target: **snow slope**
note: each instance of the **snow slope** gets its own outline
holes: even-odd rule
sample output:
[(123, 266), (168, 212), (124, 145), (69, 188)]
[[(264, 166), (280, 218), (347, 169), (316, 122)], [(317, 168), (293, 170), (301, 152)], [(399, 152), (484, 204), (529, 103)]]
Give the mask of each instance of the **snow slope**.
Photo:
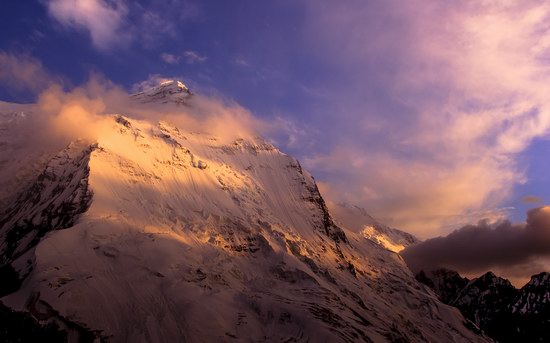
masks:
[(329, 210), (336, 220), (338, 224), (348, 229), (359, 233), (365, 238), (372, 241), (389, 250), (398, 253), (409, 246), (419, 242), (417, 238), (410, 234), (400, 230), (392, 228), (380, 223), (368, 214), (366, 210), (360, 207), (346, 203), (329, 203)]
[[(29, 188), (18, 196), (15, 204), (1, 220), (2, 257), (25, 279), (18, 291), (2, 298), (2, 302), (17, 310), (29, 311), (37, 319), (75, 323), (93, 330), (100, 337), (111, 342), (421, 342), (484, 342), (488, 340), (468, 330), (459, 311), (441, 303), (427, 288), (417, 283), (398, 255), (365, 238), (361, 233), (337, 226), (332, 219), (311, 175), (302, 169), (298, 161), (260, 139), (239, 139), (229, 142), (204, 134), (191, 133), (165, 122), (153, 123), (113, 114), (111, 125), (103, 131), (96, 142), (74, 142), (51, 159)], [(13, 231), (24, 232), (13, 239), (5, 238)], [(176, 101), (189, 93), (175, 94)], [(14, 221), (22, 224), (15, 230)]]

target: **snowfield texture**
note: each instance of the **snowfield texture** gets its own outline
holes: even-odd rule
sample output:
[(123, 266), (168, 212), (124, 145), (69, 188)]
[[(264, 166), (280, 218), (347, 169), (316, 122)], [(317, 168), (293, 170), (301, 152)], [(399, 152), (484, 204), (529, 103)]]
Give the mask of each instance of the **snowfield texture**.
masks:
[[(489, 340), (470, 331), (459, 311), (440, 302), (432, 292), (416, 281), (399, 256), (391, 250), (403, 242), (388, 239), (395, 232), (361, 231), (335, 224), (311, 175), (302, 169), (298, 161), (260, 139), (238, 139), (229, 143), (205, 134), (192, 133), (166, 122), (153, 123), (113, 114), (111, 124), (95, 142), (77, 141), (57, 152), (45, 151), (29, 160), (13, 154), (34, 149), (2, 141), (2, 183), (10, 186), (1, 194), (0, 241), (2, 262), (11, 265), (24, 280), (19, 290), (2, 298), (3, 303), (18, 311), (27, 311), (43, 322), (55, 320), (88, 328), (109, 342), (485, 342)], [(187, 105), (193, 106), (188, 91), (175, 84), (181, 92), (153, 90), (137, 96), (139, 101), (179, 101), (184, 98)], [(18, 120), (33, 120), (33, 106), (10, 111), (4, 103), (1, 130), (9, 134), (15, 112)], [(29, 170), (15, 176), (13, 163)], [(375, 235), (384, 239), (364, 239)]]

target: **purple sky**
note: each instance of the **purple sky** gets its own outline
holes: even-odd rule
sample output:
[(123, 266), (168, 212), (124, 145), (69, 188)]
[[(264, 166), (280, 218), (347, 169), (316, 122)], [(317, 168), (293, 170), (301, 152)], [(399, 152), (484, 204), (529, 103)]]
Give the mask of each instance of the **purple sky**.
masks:
[(550, 97), (549, 92), (550, 4), (544, 1), (375, 1), (209, 1), (47, 0), (37, 1), (3, 0), (0, 15), (0, 100), (19, 102), (34, 101), (40, 86), (18, 85), (12, 73), (35, 75), (15, 68), (13, 63), (25, 61), (68, 86), (83, 84), (91, 73), (98, 73), (131, 92), (140, 83), (179, 77), (196, 92), (235, 100), (259, 118), (278, 128), (265, 133), (283, 150), (297, 157), (317, 178), (327, 198), (359, 204), (382, 221), (425, 238), (443, 234), (480, 218), (524, 220), (526, 210), (550, 203), (549, 164)]

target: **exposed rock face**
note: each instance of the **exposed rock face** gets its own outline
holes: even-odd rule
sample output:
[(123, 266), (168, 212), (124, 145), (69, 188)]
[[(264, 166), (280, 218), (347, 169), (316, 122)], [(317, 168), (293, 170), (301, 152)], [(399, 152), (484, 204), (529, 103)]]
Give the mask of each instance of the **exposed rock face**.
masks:
[(334, 221), (311, 175), (302, 169), (298, 161), (257, 137), (229, 141), (203, 134), (192, 133), (164, 122), (151, 123), (116, 114), (95, 142), (73, 144), (53, 158), (28, 191), (21, 193), (4, 220), (0, 234), (6, 275), (15, 273), (24, 282), (8, 290), (2, 301), (11, 308), (29, 313), (42, 323), (55, 322), (71, 334), (77, 331), (82, 338), (91, 332), (105, 341), (124, 342), (284, 341), (293, 342), (488, 342), (486, 338), (469, 330), (458, 310), (443, 304), (415, 280), (399, 255)]
[(461, 277), (455, 272), (447, 270), (435, 270), (427, 273), (423, 271), (417, 275), (417, 280), (429, 286), (439, 295), (441, 300), (460, 309), (464, 316), (471, 320), (490, 336), (499, 342), (546, 342), (550, 340), (550, 274), (545, 272), (533, 276), (530, 282), (518, 290), (508, 280), (498, 277), (490, 272), (470, 281)]
[(457, 272), (446, 269), (440, 269), (428, 272), (422, 271), (416, 275), (417, 280), (433, 289), (444, 303), (451, 304), (454, 300), (459, 292), (468, 284), (469, 280), (460, 276)]
[(2, 264), (9, 264), (35, 246), (44, 235), (51, 231), (70, 227), (74, 224), (80, 214), (86, 211), (91, 201), (92, 195), (88, 188), (88, 176), (89, 172), (88, 163), (94, 146), (80, 142), (74, 142), (53, 158), (31, 186), (26, 190), (0, 215), (0, 255)]

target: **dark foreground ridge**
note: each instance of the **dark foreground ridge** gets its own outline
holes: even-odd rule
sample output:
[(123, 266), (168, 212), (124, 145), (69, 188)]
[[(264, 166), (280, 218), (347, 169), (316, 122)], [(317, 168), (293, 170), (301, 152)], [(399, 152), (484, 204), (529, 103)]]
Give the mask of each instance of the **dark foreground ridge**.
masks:
[(543, 342), (550, 342), (550, 273), (545, 272), (532, 276), (530, 281), (520, 289), (515, 288), (508, 280), (501, 278), (490, 272), (471, 280), (462, 277), (455, 271), (444, 269), (440, 269), (428, 272), (422, 271), (416, 275), (417, 280), (433, 289), (443, 302), (460, 309), (464, 316), (476, 324), (488, 335), (500, 343)]

